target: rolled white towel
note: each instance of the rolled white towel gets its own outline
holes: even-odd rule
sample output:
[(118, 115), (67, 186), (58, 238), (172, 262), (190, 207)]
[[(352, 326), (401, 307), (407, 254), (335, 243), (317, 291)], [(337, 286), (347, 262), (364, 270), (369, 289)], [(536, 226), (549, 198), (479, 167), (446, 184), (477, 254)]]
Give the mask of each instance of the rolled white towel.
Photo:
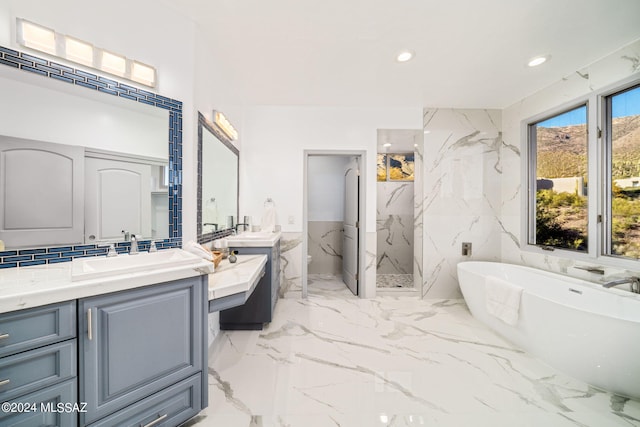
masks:
[(211, 252), (206, 249), (199, 244), (193, 241), (190, 241), (183, 245), (183, 249), (200, 257), (207, 260), (212, 261), (213, 259)]

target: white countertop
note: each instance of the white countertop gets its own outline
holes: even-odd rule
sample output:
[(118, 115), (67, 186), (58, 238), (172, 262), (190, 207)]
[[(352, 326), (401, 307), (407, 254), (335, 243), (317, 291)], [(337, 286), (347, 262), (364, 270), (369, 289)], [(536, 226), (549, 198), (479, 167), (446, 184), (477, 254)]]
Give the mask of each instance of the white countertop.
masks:
[(209, 274), (209, 287), (208, 298), (210, 301), (216, 299), (239, 293), (251, 293), (259, 280), (262, 272), (267, 261), (267, 255), (237, 255), (237, 263), (229, 263), (228, 258), (221, 261), (214, 273)]
[(150, 271), (144, 271), (128, 273), (93, 279), (76, 281), (71, 280), (72, 262), (5, 269), (0, 269), (0, 313), (41, 306), (54, 303), (136, 288), (144, 286), (208, 274), (212, 271), (213, 264), (209, 261), (203, 260), (193, 264), (163, 268), (156, 268)]
[(281, 232), (270, 233), (254, 232), (245, 232), (240, 234), (227, 237), (226, 239), (229, 247), (273, 247), (281, 239)]

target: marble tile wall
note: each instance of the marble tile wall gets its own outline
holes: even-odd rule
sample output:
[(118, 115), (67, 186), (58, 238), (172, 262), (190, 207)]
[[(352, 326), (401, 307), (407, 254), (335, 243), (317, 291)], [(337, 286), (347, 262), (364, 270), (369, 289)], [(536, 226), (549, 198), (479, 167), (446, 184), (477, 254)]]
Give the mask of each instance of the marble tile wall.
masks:
[[(503, 228), (500, 218), (502, 166), (501, 157), (502, 139), (500, 110), (461, 109), (446, 109), (424, 108), (423, 200), (416, 202), (416, 209), (423, 208), (423, 272), (422, 295), (427, 298), (460, 298), (461, 294), (458, 286), (456, 268), (458, 262), (471, 259), (500, 260), (500, 238)], [(462, 242), (472, 242), (472, 257), (461, 256)]]
[(414, 261), (414, 182), (377, 182), (377, 215), (376, 219), (377, 229), (377, 253), (376, 262), (377, 274), (412, 274)]
[(287, 292), (301, 292), (302, 288), (302, 233), (296, 232), (283, 232), (281, 236), (281, 285), (279, 295), (282, 299)]
[(308, 254), (312, 256), (312, 260), (308, 267), (308, 274), (327, 274), (341, 276), (342, 272), (342, 255), (343, 221), (308, 221)]
[(424, 162), (423, 158), (424, 148), (424, 141), (423, 132), (419, 132), (415, 137), (414, 146), (415, 146), (414, 185), (414, 230), (413, 232), (414, 240), (413, 263), (414, 289), (421, 291), (423, 282), (423, 243), (424, 239), (423, 216), (424, 188)]
[(365, 238), (365, 282), (360, 286), (363, 286), (362, 291), (362, 296), (365, 298), (373, 298), (376, 294), (376, 262), (377, 244), (376, 240), (377, 232), (367, 232)]

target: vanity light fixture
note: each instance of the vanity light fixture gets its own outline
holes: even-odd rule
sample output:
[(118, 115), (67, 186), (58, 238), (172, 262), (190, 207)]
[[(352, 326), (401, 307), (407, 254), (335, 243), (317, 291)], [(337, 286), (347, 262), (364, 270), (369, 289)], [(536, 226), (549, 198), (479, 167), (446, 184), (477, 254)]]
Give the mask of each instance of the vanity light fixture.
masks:
[(51, 29), (17, 17), (16, 21), (17, 43), (22, 46), (79, 64), (83, 65), (154, 88), (157, 83), (157, 72), (155, 68), (124, 56), (95, 46), (85, 41), (66, 35), (58, 33)]
[(410, 60), (414, 57), (415, 53), (413, 51), (409, 50), (403, 50), (397, 54), (396, 59), (397, 62), (406, 62)]
[(154, 86), (156, 79), (156, 70), (152, 67), (134, 60), (132, 63), (132, 68), (131, 72), (133, 80), (139, 82), (148, 86)]
[(223, 132), (229, 139), (233, 141), (238, 139), (238, 134), (237, 130), (233, 127), (227, 118), (220, 112), (214, 110), (213, 115), (214, 116), (213, 121), (217, 128)]
[(101, 57), (101, 65), (100, 69), (109, 73), (119, 76), (123, 77), (125, 75), (127, 66), (126, 59), (125, 57), (115, 54), (103, 50)]
[(66, 36), (65, 39), (65, 57), (71, 61), (91, 67), (93, 65), (94, 57), (94, 50), (91, 44), (81, 41), (72, 37)]
[(537, 56), (533, 58), (530, 59), (527, 64), (530, 67), (534, 67), (540, 65), (544, 63), (550, 59), (550, 55), (544, 55), (542, 56)]
[(392, 146), (392, 144), (390, 143), (385, 143), (384, 142), (383, 147), (387, 148)]
[(22, 45), (29, 48), (54, 55), (56, 54), (56, 34), (54, 30), (26, 21), (18, 19), (17, 32), (17, 41)]

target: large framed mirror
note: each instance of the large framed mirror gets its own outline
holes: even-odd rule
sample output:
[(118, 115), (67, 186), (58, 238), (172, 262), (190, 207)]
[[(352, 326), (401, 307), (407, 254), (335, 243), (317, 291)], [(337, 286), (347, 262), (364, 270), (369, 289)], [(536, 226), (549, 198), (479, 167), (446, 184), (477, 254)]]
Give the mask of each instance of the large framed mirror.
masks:
[(182, 235), (181, 213), (182, 125), (182, 103), (174, 100), (100, 76), (0, 46), (0, 89), (10, 101), (0, 106), (0, 157), (4, 170), (0, 184), (0, 240), (6, 240), (3, 264), (12, 261), (7, 257), (17, 255), (16, 266), (37, 264), (41, 260), (67, 261), (76, 256), (103, 254), (109, 243), (124, 244), (123, 230), (160, 243), (160, 247), (179, 246)]
[(197, 224), (198, 242), (203, 243), (228, 234), (230, 230), (228, 217), (238, 218), (239, 208), (239, 151), (202, 113), (198, 113), (198, 181)]

